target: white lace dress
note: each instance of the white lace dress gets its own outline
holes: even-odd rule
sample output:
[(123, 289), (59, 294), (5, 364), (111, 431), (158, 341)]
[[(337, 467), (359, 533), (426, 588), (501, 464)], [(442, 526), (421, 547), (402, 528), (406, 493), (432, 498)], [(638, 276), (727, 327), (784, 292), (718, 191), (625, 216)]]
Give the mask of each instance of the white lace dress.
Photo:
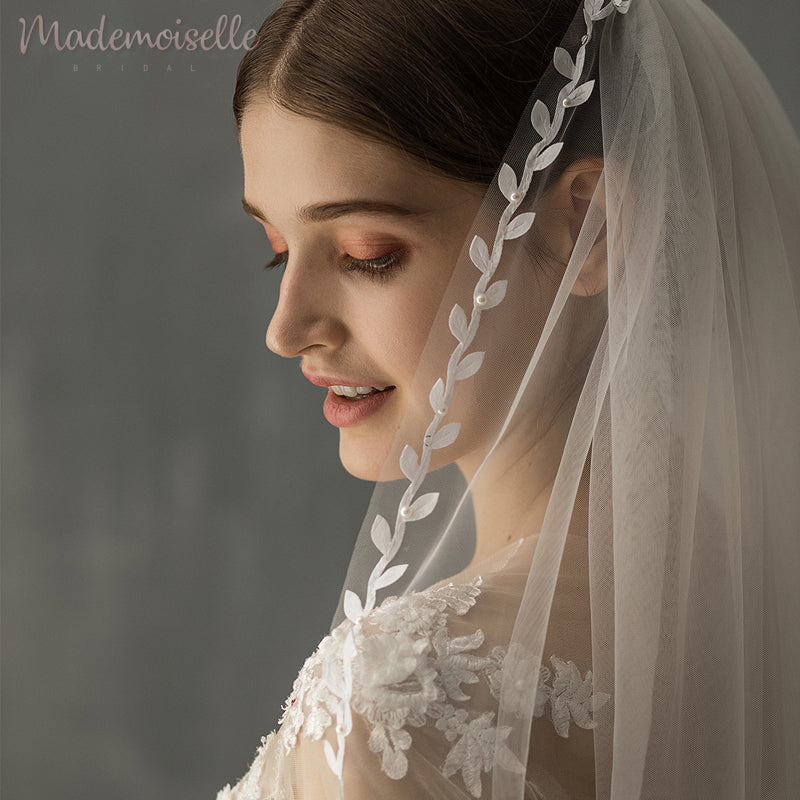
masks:
[[(579, 605), (584, 588), (580, 575), (585, 557), (580, 542), (571, 542), (565, 555), (575, 578), (560, 578), (556, 612), (568, 623), (548, 636), (548, 645), (576, 646), (581, 653), (555, 652), (536, 675), (535, 666), (516, 660), (514, 670), (506, 669), (507, 641), (530, 562), (531, 540), (523, 540), (454, 579), (418, 593), (385, 599), (355, 630), (356, 656), (353, 662), (353, 728), (348, 737), (344, 776), (345, 798), (490, 798), (492, 770), (496, 763), (526, 775), (526, 798), (591, 797), (592, 753), (591, 729), (596, 726), (595, 715), (610, 697), (593, 687), (591, 672), (581, 672), (589, 660), (587, 646), (588, 615), (580, 619)], [(216, 800), (318, 800), (339, 798), (338, 781), (326, 763), (325, 748), (334, 735), (338, 697), (329, 689), (342, 679), (342, 648), (353, 623), (347, 619), (325, 637), (298, 674), (278, 731), (264, 738), (249, 772), (234, 786), (221, 789)], [(532, 680), (537, 682), (533, 745), (528, 764), (522, 764), (509, 748), (495, 746), (508, 735), (508, 729), (496, 729), (501, 687), (506, 684), (503, 702), (513, 703), (515, 687), (529, 686)]]

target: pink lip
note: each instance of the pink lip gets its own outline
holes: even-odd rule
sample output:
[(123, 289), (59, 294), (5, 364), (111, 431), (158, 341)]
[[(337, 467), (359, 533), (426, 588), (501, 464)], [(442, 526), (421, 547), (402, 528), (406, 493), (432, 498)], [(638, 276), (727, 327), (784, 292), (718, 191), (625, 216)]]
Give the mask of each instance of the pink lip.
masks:
[(379, 387), (388, 386), (392, 384), (377, 383), (373, 382), (371, 378), (333, 377), (318, 375), (301, 370), (305, 378), (316, 386), (329, 387), (333, 385), (354, 386), (374, 386)]
[(336, 427), (342, 428), (356, 425), (375, 413), (386, 404), (393, 395), (394, 387), (364, 397), (358, 401), (339, 396), (329, 390), (323, 405), (323, 413), (327, 421)]
[[(326, 396), (323, 406), (323, 414), (329, 423), (339, 428), (350, 427), (358, 424), (375, 413), (388, 402), (394, 391), (394, 386), (386, 384), (387, 388), (382, 392), (377, 392), (357, 400), (342, 397), (329, 390)], [(304, 375), (312, 384), (323, 387), (329, 387), (334, 385), (353, 386), (383, 386), (384, 384), (377, 384), (368, 379), (359, 379), (337, 377), (333, 378), (325, 376), (316, 375), (303, 371)]]

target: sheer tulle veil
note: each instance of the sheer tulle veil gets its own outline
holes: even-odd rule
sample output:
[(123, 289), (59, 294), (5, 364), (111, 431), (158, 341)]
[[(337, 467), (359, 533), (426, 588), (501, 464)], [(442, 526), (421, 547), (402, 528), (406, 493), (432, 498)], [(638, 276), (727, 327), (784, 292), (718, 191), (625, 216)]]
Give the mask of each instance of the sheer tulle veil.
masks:
[[(321, 743), (325, 764), (345, 797), (582, 797), (575, 775), (600, 798), (786, 798), (800, 796), (800, 697), (793, 674), (800, 659), (800, 507), (798, 503), (800, 362), (800, 144), (768, 83), (736, 38), (700, 0), (584, 0), (538, 82), (461, 251), (419, 361), (415, 382), (430, 400), (429, 419), (402, 426), (384, 466), (357, 541), (332, 630), (342, 659), (321, 666), (331, 700), (330, 729)], [(375, 733), (374, 721), (355, 697), (366, 681), (363, 649), (376, 611), (389, 595), (412, 610), (418, 592), (480, 579), (493, 587), (459, 623), (445, 656), (461, 658), (461, 729), (449, 711), (395, 718), (410, 738)], [(598, 160), (603, 173), (590, 195), (570, 194), (580, 216), (568, 261), (554, 268), (550, 190), (579, 160)], [(463, 720), (480, 722), (490, 753), (475, 744), (469, 757), (484, 761), (476, 776), (452, 752), (465, 739)], [(478, 656), (497, 660), (491, 692), (480, 689)], [(573, 741), (552, 734), (565, 713), (587, 738)], [(504, 546), (484, 559), (471, 554), (488, 530)], [(372, 793), (355, 788), (354, 770)]]

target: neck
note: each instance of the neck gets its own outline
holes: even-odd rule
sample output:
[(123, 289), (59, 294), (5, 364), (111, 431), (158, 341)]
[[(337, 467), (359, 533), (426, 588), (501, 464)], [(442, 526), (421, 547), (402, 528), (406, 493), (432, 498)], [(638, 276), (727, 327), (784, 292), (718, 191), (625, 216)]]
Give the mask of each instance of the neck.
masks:
[(458, 464), (472, 485), (471, 490), (476, 526), (476, 547), (472, 564), (477, 564), (515, 541), (540, 532), (563, 451), (571, 415), (560, 416), (544, 433), (532, 438), (529, 432), (521, 431), (508, 437), (495, 451), (482, 469), (478, 464)]

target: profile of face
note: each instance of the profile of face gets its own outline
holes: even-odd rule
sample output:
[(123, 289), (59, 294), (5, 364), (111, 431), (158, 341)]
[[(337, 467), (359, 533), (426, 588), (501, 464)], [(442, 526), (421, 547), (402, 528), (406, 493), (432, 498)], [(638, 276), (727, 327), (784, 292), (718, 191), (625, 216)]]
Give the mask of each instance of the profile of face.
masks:
[(245, 180), (244, 208), (262, 223), (283, 271), (279, 300), (267, 331), (267, 347), (283, 357), (300, 357), (303, 374), (314, 384), (329, 388), (323, 407), (326, 418), (340, 429), (340, 457), (346, 469), (358, 477), (375, 480), (401, 426), (429, 423), (431, 412), (426, 393), (420, 397), (412, 390), (419, 357), (465, 237), (482, 198), (480, 188), (427, 172), (398, 150), (356, 136), (336, 126), (279, 109), (267, 101), (251, 103), (240, 127)]
[[(300, 359), (302, 372), (311, 383), (328, 389), (323, 408), (326, 419), (340, 429), (340, 459), (349, 473), (371, 481), (397, 477), (385, 465), (396, 462), (398, 442), (419, 442), (432, 416), (429, 393), (433, 380), (420, 369), (420, 358), (446, 292), (457, 292), (450, 280), (486, 189), (433, 172), (393, 147), (356, 135), (336, 125), (283, 110), (263, 97), (252, 100), (242, 117), (240, 140), (244, 166), (244, 209), (262, 224), (283, 271), (279, 299), (266, 334), (267, 347), (281, 356)], [(448, 448), (445, 462), (468, 458), (481, 444), (475, 435), (465, 435)], [(470, 409), (458, 408), (461, 421)]]

